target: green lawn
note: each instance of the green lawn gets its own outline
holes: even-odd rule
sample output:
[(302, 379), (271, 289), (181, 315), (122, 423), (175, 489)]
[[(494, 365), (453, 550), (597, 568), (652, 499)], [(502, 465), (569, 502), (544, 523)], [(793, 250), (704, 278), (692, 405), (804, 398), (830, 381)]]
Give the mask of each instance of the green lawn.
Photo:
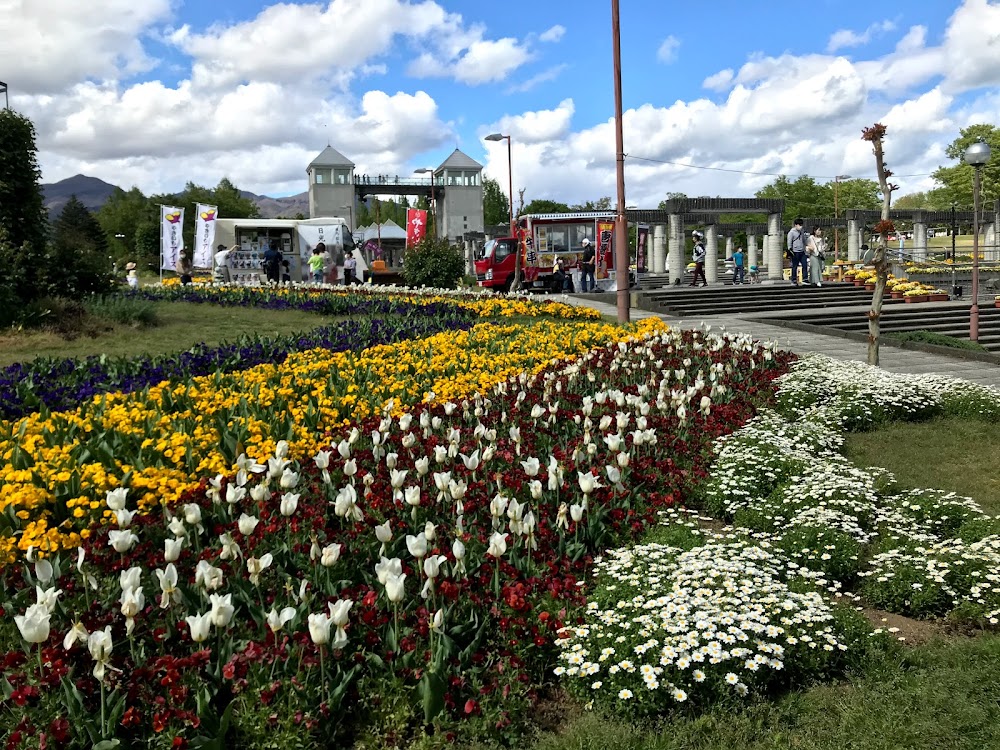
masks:
[(293, 310), (282, 311), (172, 302), (154, 302), (159, 325), (137, 330), (126, 326), (115, 326), (95, 337), (83, 336), (68, 340), (54, 333), (43, 331), (8, 332), (0, 334), (0, 366), (44, 356), (77, 357), (95, 354), (119, 355), (158, 354), (181, 351), (201, 342), (212, 344), (234, 340), (243, 334), (259, 333), (269, 335), (311, 330), (332, 320), (313, 313)]
[(926, 422), (893, 424), (869, 433), (849, 434), (847, 442), (847, 457), (856, 464), (863, 466), (879, 466), (892, 471), (901, 483), (910, 487), (930, 487), (954, 491), (978, 501), (988, 513), (1000, 514), (1000, 467), (996, 459), (1000, 452), (1000, 424), (954, 417), (946, 417)]
[(562, 706), (563, 725), (540, 736), (531, 746), (533, 750), (977, 750), (1000, 747), (1000, 636), (992, 635), (935, 643), (909, 650), (872, 669), (871, 673), (841, 684), (819, 686), (789, 695), (773, 703), (763, 702), (737, 711), (718, 710), (693, 718), (679, 716), (657, 721), (628, 722), (613, 716), (585, 713), (573, 705)]

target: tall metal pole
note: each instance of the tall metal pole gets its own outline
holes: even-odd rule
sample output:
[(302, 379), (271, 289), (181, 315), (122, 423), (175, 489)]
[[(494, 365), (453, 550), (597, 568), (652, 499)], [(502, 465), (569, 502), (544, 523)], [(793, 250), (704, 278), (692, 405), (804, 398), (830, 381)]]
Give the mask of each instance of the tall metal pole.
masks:
[(973, 253), (972, 276), (972, 305), (970, 311), (970, 340), (976, 342), (979, 337), (979, 312), (978, 301), (979, 279), (979, 220), (981, 177), (981, 166), (974, 166), (974, 184)]
[(835, 250), (834, 259), (839, 261), (839, 227), (837, 223), (839, 220), (839, 207), (838, 198), (839, 176), (835, 176), (834, 185), (835, 218), (834, 230), (835, 244)]
[(511, 150), (511, 136), (507, 134), (506, 138), (508, 146), (508, 162), (509, 192), (510, 199), (509, 208), (509, 221), (511, 233), (511, 236), (516, 236), (516, 232), (514, 224), (513, 215), (512, 161)]
[(615, 111), (617, 190), (617, 201), (614, 246), (614, 262), (617, 280), (617, 314), (619, 323), (628, 323), (630, 319), (629, 308), (629, 255), (627, 241), (625, 210), (624, 152), (622, 102), (619, 6), (619, 0), (612, 0), (611, 6), (612, 16)]

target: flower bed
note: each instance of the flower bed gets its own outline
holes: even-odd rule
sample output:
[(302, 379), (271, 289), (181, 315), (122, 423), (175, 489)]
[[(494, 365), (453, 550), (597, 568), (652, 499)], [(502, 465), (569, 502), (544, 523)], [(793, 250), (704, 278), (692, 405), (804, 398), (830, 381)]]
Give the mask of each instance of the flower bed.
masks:
[[(0, 370), (0, 419), (12, 420), (45, 408), (51, 411), (67, 410), (102, 393), (115, 392), (130, 393), (165, 381), (178, 382), (191, 377), (242, 370), (267, 362), (280, 364), (292, 353), (318, 348), (334, 351), (356, 350), (379, 344), (426, 336), (436, 332), (470, 327), (472, 317), (468, 311), (442, 304), (416, 305), (396, 303), (377, 307), (379, 315), (390, 313), (392, 317), (381, 319), (369, 317), (284, 336), (262, 337), (242, 337), (239, 341), (215, 346), (197, 345), (186, 351), (169, 355), (108, 358), (102, 355), (78, 359), (39, 359), (26, 363), (17, 363)], [(351, 312), (363, 312), (356, 305)]]
[[(322, 371), (374, 389), (349, 391), (358, 398), (349, 422), (328, 418), (286, 444), (268, 424), (217, 477), (193, 471), (175, 501), (149, 508), (133, 475), (106, 494), (107, 521), (84, 538), (79, 555), (63, 552), (0, 572), (18, 627), (5, 629), (3, 675), (13, 692), (19, 737), (93, 745), (113, 737), (125, 745), (176, 747), (215, 741), (219, 747), (406, 744), (417, 733), (439, 746), (463, 737), (509, 737), (511, 723), (538, 699), (537, 688), (555, 664), (552, 639), (581, 598), (580, 582), (596, 551), (634, 536), (703, 477), (711, 441), (750, 418), (788, 359), (745, 340), (657, 330), (654, 322), (631, 331), (589, 324), (550, 324), (524, 329), (489, 326), (357, 355), (344, 354), (336, 369), (324, 360)], [(292, 357), (282, 366), (288, 378), (253, 393), (253, 401), (277, 412), (297, 406), (316, 384)], [(156, 424), (189, 407), (209, 383), (195, 383), (161, 402)], [(267, 382), (218, 375), (213, 387)], [(439, 397), (418, 404), (432, 387)]]

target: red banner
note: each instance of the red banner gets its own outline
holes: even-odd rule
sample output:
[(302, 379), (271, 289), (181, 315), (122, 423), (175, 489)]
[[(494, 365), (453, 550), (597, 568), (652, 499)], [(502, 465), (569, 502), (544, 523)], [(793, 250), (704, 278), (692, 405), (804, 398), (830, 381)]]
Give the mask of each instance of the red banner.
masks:
[(410, 247), (420, 242), (424, 237), (426, 233), (427, 223), (427, 210), (408, 209), (407, 214), (407, 232), (406, 247)]
[(610, 221), (599, 221), (597, 224), (597, 238), (598, 236), (596, 255), (595, 259), (597, 264), (596, 273), (596, 278), (600, 279), (604, 279), (608, 277), (607, 270), (613, 268), (613, 248), (614, 222)]

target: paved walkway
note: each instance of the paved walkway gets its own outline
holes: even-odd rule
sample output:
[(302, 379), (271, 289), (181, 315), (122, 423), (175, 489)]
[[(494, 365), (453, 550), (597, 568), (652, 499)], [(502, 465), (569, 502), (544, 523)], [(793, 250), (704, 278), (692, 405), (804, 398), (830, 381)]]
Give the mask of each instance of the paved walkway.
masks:
[[(795, 330), (733, 315), (721, 316), (708, 316), (696, 319), (683, 319), (664, 314), (659, 314), (632, 308), (629, 315), (634, 320), (657, 316), (672, 326), (684, 328), (698, 328), (705, 324), (730, 331), (750, 333), (759, 340), (774, 341), (782, 348), (800, 354), (816, 352), (841, 360), (867, 361), (867, 344), (834, 336)], [(1000, 388), (1000, 366), (992, 364), (883, 345), (880, 349), (880, 363), (885, 370), (898, 373), (927, 374), (931, 373), (960, 378)], [(569, 295), (567, 301), (571, 304), (590, 307), (613, 317), (617, 315), (614, 294), (607, 294), (607, 302), (588, 299)]]

